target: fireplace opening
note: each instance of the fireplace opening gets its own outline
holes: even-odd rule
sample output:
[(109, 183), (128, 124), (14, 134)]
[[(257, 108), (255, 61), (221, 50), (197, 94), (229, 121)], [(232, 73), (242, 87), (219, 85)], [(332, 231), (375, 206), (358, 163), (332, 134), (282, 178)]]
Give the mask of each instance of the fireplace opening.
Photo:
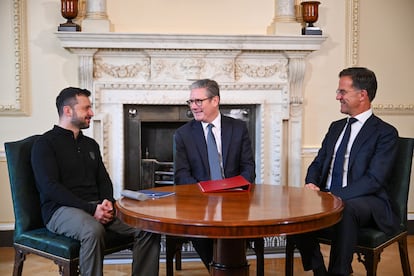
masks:
[[(173, 137), (175, 130), (187, 122), (193, 119), (191, 112), (187, 105), (124, 105), (124, 127), (125, 147), (124, 151), (125, 161), (125, 180), (124, 187), (127, 189), (138, 190), (174, 184), (173, 175)], [(220, 108), (222, 114), (240, 119), (246, 122), (252, 144), (254, 151), (255, 137), (255, 129), (256, 105), (221, 105)]]

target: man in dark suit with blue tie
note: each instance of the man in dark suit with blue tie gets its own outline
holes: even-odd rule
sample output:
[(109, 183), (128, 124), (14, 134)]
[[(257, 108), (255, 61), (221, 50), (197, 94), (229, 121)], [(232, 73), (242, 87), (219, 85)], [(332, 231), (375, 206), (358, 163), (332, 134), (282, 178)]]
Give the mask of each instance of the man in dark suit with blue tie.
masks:
[[(329, 235), (332, 241), (328, 271), (326, 270), (316, 237), (322, 232), (305, 234), (292, 237), (302, 256), (302, 262), (305, 270), (313, 270), (314, 275), (350, 275), (353, 255), (353, 249), (357, 242), (357, 234), (360, 228), (366, 226), (374, 226), (389, 234), (397, 230), (399, 222), (393, 210), (394, 203), (390, 201), (387, 191), (389, 174), (396, 155), (398, 133), (396, 129), (373, 114), (371, 104), (375, 96), (377, 88), (377, 82), (374, 72), (366, 68), (352, 67), (341, 71), (339, 75), (339, 86), (336, 92), (336, 98), (340, 103), (341, 112), (349, 117), (332, 123), (323, 141), (322, 146), (313, 162), (309, 166), (304, 185), (309, 189), (327, 191), (341, 198), (344, 202), (343, 218), (339, 223), (328, 229), (323, 230), (323, 234)], [(348, 124), (350, 129), (350, 134), (346, 134)], [(344, 148), (342, 155), (340, 148)]]
[[(243, 121), (225, 116), (221, 114), (219, 109), (220, 97), (219, 87), (216, 81), (208, 79), (204, 79), (194, 82), (190, 87), (190, 98), (187, 102), (195, 119), (176, 130), (174, 137), (175, 143), (174, 172), (175, 184), (187, 184), (214, 179), (226, 178), (241, 175), (250, 182), (254, 182), (255, 176), (255, 165), (251, 143), (246, 125)], [(208, 268), (212, 260), (213, 250), (213, 242), (209, 239), (191, 239), (194, 246), (206, 267)], [(211, 132), (215, 138), (211, 138), (216, 144), (215, 150), (218, 152), (217, 177), (214, 169), (215, 165), (210, 163), (209, 156), (210, 151), (208, 143)]]

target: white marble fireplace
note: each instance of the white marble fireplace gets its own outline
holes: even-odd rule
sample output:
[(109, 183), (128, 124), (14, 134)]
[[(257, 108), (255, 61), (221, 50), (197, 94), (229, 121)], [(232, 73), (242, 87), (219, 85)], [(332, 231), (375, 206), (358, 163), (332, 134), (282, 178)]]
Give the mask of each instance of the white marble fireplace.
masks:
[(79, 33), (61, 32), (56, 34), (63, 47), (79, 57), (79, 86), (92, 90), (95, 113), (93, 125), (87, 133), (92, 136), (100, 143), (104, 160), (114, 183), (115, 196), (118, 197), (124, 185), (124, 131), (123, 104), (150, 105), (182, 105), (188, 99), (189, 93), (188, 86), (194, 79), (207, 78), (215, 79), (221, 86), (221, 103), (235, 105), (256, 105), (256, 116), (255, 151), (257, 183), (297, 186), (301, 185), (302, 86), (305, 70), (306, 56), (312, 52), (319, 49), (325, 38), (320, 36), (286, 36), (190, 35), (135, 34), (119, 33)]

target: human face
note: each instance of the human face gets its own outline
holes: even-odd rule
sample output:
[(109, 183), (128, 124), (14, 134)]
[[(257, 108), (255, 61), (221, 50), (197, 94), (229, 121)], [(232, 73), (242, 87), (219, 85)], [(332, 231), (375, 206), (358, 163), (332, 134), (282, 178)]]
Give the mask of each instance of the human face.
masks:
[(80, 96), (76, 96), (77, 102), (78, 103), (74, 105), (72, 109), (72, 113), (71, 124), (75, 127), (79, 129), (84, 129), (89, 128), (91, 119), (94, 115), (93, 111), (92, 110), (92, 106), (89, 98), (85, 96), (81, 95)]
[[(195, 120), (204, 122), (209, 123), (213, 121), (217, 116), (219, 112), (219, 97), (217, 96), (209, 98), (207, 88), (196, 88), (191, 90), (190, 95), (190, 101), (192, 101), (189, 106), (193, 114)], [(202, 100), (200, 106), (195, 103), (194, 100)]]
[(360, 112), (361, 114), (363, 96), (362, 91), (354, 88), (352, 78), (349, 76), (344, 76), (339, 78), (339, 84), (336, 96), (336, 98), (340, 103), (340, 112), (352, 116), (358, 115)]

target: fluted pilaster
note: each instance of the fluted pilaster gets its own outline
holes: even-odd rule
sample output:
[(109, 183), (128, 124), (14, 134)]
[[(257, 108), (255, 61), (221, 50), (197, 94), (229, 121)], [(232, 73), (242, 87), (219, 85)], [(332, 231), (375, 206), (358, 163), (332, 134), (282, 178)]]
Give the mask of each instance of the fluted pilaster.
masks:
[(301, 167), (296, 165), (301, 164), (302, 133), (303, 98), (303, 82), (306, 68), (305, 61), (306, 54), (299, 51), (290, 51), (286, 53), (289, 59), (289, 80), (290, 102), (290, 118), (288, 124), (288, 135), (290, 143), (289, 142), (288, 156), (289, 154), (288, 163), (288, 186), (298, 186), (302, 185), (301, 171)]

